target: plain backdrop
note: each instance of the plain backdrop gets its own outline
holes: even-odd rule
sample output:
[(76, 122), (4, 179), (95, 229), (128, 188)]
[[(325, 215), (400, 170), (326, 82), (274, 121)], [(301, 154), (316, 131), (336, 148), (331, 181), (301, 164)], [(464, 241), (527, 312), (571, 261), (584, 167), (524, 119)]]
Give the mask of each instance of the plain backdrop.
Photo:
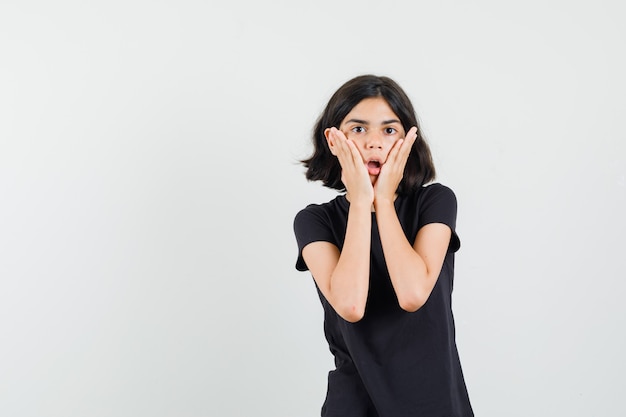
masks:
[(297, 250), (291, 224), (296, 213), (308, 203), (328, 201), (337, 194), (305, 179), (298, 160), (309, 155), (311, 127), (333, 92), (348, 79), (364, 73), (392, 76), (407, 92), (415, 106), (434, 155), (440, 181), (455, 190), (459, 203), (458, 230), (461, 240), (453, 299), (459, 351), (476, 416), (625, 416), (626, 328), (624, 244), (626, 203), (626, 97), (625, 6), (620, 0), (438, 1), (171, 1), (0, 1), (0, 416), (143, 416), (258, 416), (305, 417), (319, 415), (332, 359), (323, 336), (322, 311), (310, 274), (294, 270)]

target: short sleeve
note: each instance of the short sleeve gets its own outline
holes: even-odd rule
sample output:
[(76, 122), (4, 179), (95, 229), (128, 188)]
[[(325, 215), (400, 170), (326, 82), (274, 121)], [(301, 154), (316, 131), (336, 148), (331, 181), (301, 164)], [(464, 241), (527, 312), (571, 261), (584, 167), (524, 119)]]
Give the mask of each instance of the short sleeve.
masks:
[(294, 231), (298, 247), (298, 255), (296, 263), (296, 269), (300, 271), (306, 271), (308, 268), (302, 256), (302, 251), (304, 247), (310, 243), (318, 241), (325, 241), (337, 245), (332, 230), (330, 221), (325, 212), (315, 205), (311, 205), (300, 211), (296, 216), (294, 220)]
[(418, 226), (418, 230), (425, 225), (433, 223), (440, 223), (448, 225), (452, 232), (450, 244), (448, 251), (455, 252), (459, 250), (460, 246), (460, 240), (456, 232), (457, 202), (454, 192), (449, 188), (441, 184), (433, 184), (424, 188), (423, 197), (420, 206)]

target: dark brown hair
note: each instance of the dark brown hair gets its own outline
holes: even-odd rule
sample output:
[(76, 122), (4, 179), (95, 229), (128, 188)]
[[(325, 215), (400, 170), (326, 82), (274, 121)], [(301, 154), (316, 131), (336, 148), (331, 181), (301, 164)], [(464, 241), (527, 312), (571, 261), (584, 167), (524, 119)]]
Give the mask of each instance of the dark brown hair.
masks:
[(314, 151), (311, 157), (301, 161), (307, 169), (305, 173), (307, 179), (311, 181), (322, 181), (324, 186), (342, 191), (346, 189), (341, 181), (341, 167), (337, 158), (331, 154), (324, 133), (325, 129), (331, 127), (339, 128), (342, 121), (353, 108), (365, 98), (380, 97), (385, 99), (393, 111), (399, 118), (406, 133), (413, 126), (417, 127), (417, 137), (410, 152), (405, 168), (403, 177), (398, 188), (398, 193), (405, 194), (414, 191), (435, 178), (435, 170), (429, 146), (424, 139), (412, 104), (406, 94), (398, 84), (388, 77), (369, 75), (362, 75), (348, 81), (339, 88), (330, 99), (326, 107), (316, 122), (313, 132)]

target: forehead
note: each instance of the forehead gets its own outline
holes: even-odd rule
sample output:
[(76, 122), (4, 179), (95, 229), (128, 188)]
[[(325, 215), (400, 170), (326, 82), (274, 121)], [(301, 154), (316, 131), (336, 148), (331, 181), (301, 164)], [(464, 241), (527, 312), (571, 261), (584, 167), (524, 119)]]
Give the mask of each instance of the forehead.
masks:
[(400, 119), (393, 111), (386, 100), (381, 97), (373, 97), (364, 99), (351, 109), (342, 122), (342, 124), (350, 120), (355, 119), (366, 121), (370, 123), (379, 123), (383, 121), (396, 120)]

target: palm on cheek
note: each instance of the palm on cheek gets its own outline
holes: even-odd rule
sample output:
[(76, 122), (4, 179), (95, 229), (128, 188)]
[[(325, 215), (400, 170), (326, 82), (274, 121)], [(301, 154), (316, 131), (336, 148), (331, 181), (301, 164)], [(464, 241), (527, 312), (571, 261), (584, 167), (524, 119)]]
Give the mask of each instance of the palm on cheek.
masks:
[(329, 129), (328, 136), (329, 144), (333, 153), (338, 159), (342, 169), (341, 179), (345, 187), (352, 200), (357, 201), (362, 201), (371, 204), (374, 199), (374, 190), (369, 178), (368, 172), (363, 163), (362, 158), (355, 144), (350, 140), (340, 131), (334, 127)]
[(416, 133), (417, 129), (413, 126), (409, 131), (404, 139), (400, 139), (395, 143), (390, 151), (386, 161), (382, 168), (374, 187), (375, 195), (375, 199), (379, 201), (384, 200), (392, 201), (399, 185), (402, 179), (407, 160), (412, 147), (416, 139)]

